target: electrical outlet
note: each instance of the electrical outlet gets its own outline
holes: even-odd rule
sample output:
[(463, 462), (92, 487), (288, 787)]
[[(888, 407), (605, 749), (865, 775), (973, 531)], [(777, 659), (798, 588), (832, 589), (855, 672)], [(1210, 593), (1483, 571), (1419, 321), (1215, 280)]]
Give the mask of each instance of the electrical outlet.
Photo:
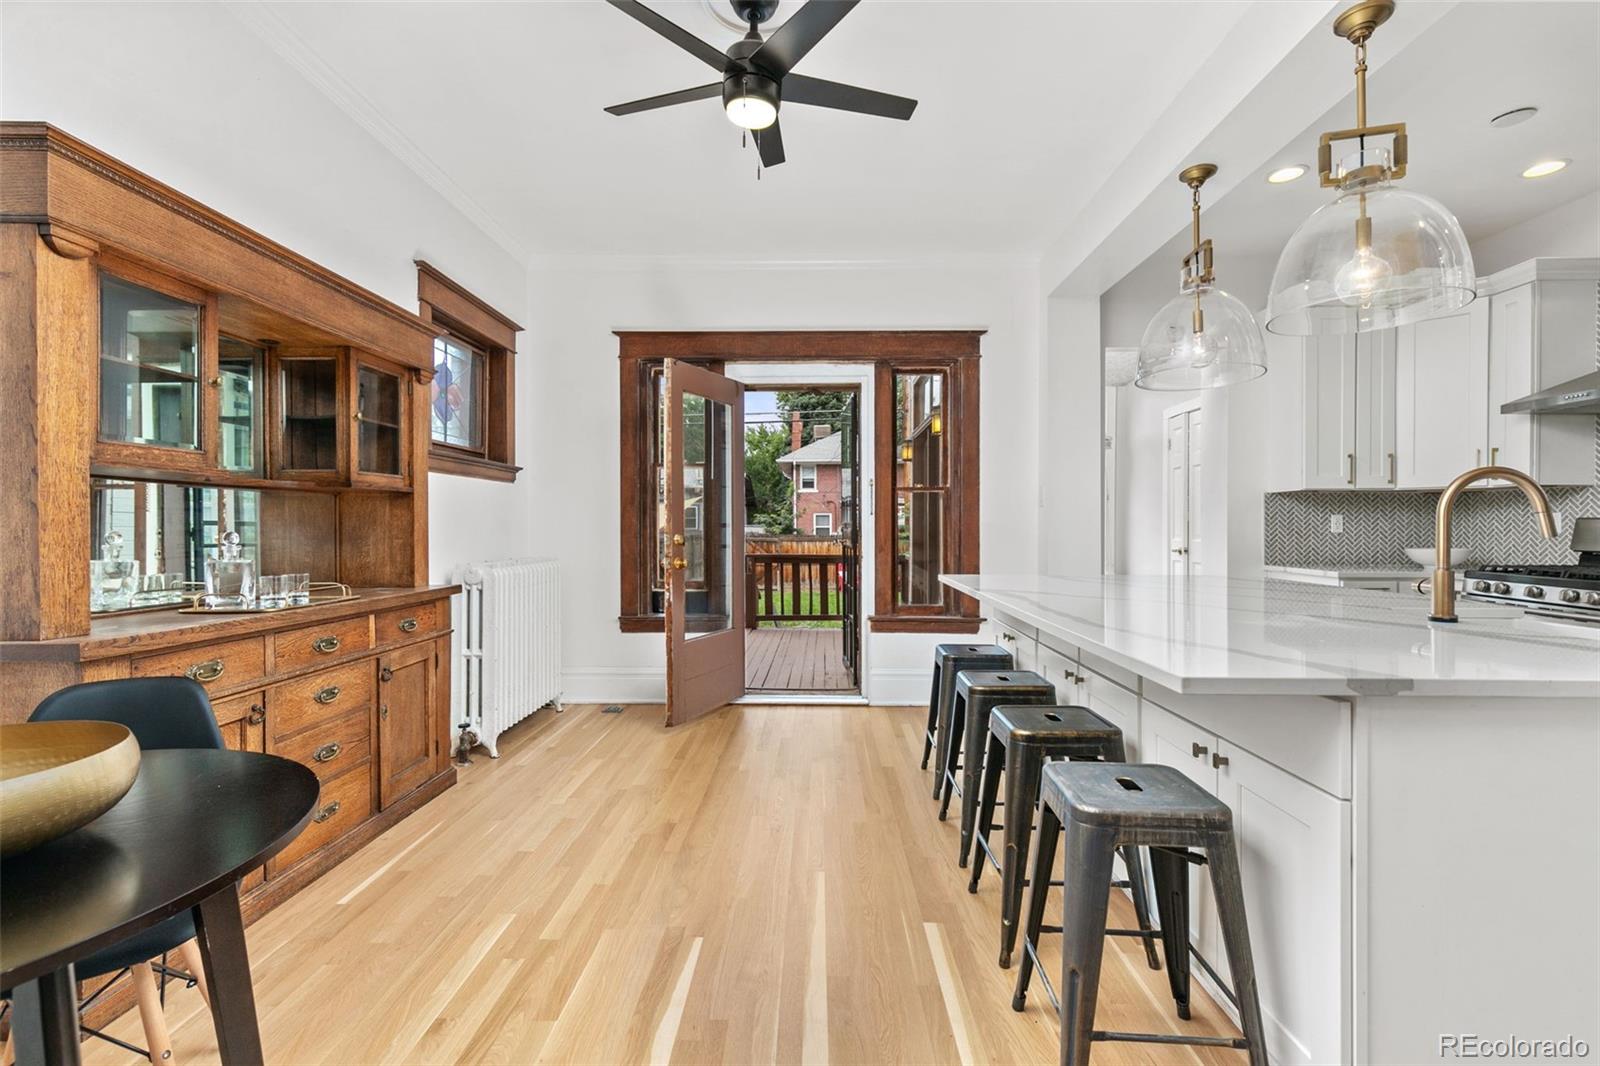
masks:
[(1341, 534), (1344, 529), (1344, 519), (1342, 514), (1335, 513), (1330, 515), (1329, 520), (1329, 532), (1332, 534)]

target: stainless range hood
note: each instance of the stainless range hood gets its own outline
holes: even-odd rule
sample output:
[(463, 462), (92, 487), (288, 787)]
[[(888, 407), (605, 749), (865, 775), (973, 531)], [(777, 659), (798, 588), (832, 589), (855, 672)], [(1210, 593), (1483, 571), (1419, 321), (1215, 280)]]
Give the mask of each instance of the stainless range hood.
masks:
[(1586, 415), (1600, 414), (1600, 371), (1595, 371), (1502, 405), (1501, 413), (1563, 414)]

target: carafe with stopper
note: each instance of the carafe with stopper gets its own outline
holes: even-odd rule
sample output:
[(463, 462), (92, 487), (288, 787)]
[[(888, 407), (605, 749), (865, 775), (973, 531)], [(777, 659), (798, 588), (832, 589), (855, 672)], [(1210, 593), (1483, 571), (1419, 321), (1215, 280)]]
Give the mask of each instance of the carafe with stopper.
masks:
[(241, 539), (237, 531), (229, 530), (220, 537), (217, 553), (207, 556), (205, 570), (205, 607), (247, 607), (254, 604), (256, 592), (255, 560), (241, 555)]

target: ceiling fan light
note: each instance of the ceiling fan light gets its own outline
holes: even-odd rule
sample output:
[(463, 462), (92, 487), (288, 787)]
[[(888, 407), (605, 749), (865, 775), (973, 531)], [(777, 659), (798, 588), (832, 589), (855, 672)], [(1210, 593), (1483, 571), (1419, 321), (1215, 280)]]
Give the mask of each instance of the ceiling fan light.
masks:
[(724, 80), (723, 91), (724, 107), (729, 120), (737, 126), (749, 130), (762, 130), (772, 126), (777, 119), (779, 102), (778, 85), (774, 80), (755, 74), (746, 73), (731, 76)]

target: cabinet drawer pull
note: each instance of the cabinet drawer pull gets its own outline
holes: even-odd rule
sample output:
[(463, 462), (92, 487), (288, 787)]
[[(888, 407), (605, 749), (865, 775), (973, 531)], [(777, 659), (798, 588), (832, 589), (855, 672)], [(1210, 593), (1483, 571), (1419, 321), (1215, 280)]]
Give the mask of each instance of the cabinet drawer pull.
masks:
[(385, 665), (380, 672), (380, 682), (387, 682), (391, 680), (394, 674), (393, 669)]
[(1388, 482), (1391, 486), (1397, 484), (1397, 461), (1395, 452), (1389, 452), (1387, 456), (1388, 462)]
[(1347, 462), (1348, 468), (1347, 483), (1352, 486), (1356, 484), (1356, 458), (1354, 453), (1347, 453)]
[(266, 715), (265, 710), (260, 704), (252, 704), (249, 711), (248, 720), (249, 724), (256, 725), (262, 724), (265, 720)]
[(330, 761), (338, 756), (342, 750), (341, 744), (337, 742), (332, 742), (321, 747), (312, 755), (315, 762), (324, 763)]
[(1490, 461), (1489, 466), (1498, 465), (1498, 456), (1499, 446), (1490, 447)]
[(319, 823), (325, 822), (339, 812), (342, 806), (341, 801), (335, 800), (317, 811), (313, 817), (313, 821)]
[(213, 681), (221, 677), (225, 670), (225, 664), (222, 659), (216, 658), (192, 665), (186, 669), (185, 676), (198, 682), (208, 682)]
[(1208, 747), (1196, 742), (1192, 744), (1192, 756), (1196, 758), (1203, 758), (1209, 751)]
[(341, 639), (337, 636), (325, 636), (316, 639), (311, 646), (317, 653), (329, 654), (338, 650), (341, 645)]
[(1212, 757), (1212, 767), (1219, 769), (1228, 765), (1229, 761), (1228, 757), (1213, 752)]
[(418, 619), (414, 618), (405, 618), (398, 623), (398, 628), (403, 632), (414, 632), (418, 627)]
[(338, 699), (342, 689), (338, 686), (329, 686), (320, 690), (316, 693), (312, 697), (315, 702), (326, 705), (331, 703)]

